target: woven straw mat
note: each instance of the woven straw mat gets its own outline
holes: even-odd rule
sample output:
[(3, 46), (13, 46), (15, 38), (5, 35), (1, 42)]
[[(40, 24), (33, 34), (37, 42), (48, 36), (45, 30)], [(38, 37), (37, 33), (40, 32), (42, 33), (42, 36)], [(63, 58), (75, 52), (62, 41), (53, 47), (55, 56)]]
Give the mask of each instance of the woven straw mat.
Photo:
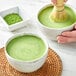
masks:
[(61, 76), (62, 70), (62, 63), (60, 57), (56, 54), (58, 53), (55, 53), (52, 49), (48, 49), (49, 51), (48, 56), (45, 63), (44, 64), (40, 69), (32, 73), (22, 73), (16, 70), (12, 67), (10, 66), (5, 56), (4, 49), (3, 47), (1, 50), (0, 48), (0, 76)]

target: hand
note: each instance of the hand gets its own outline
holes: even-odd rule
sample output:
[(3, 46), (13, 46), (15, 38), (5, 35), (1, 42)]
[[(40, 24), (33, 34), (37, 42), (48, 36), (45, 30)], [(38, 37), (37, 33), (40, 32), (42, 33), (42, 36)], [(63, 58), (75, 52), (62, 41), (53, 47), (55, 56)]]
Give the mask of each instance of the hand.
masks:
[[(54, 3), (52, 4), (56, 4), (57, 2), (57, 0), (50, 0)], [(67, 0), (64, 0), (65, 3)]]
[(58, 43), (65, 43), (76, 42), (76, 24), (73, 31), (68, 31), (64, 32), (59, 36), (57, 37), (58, 41)]

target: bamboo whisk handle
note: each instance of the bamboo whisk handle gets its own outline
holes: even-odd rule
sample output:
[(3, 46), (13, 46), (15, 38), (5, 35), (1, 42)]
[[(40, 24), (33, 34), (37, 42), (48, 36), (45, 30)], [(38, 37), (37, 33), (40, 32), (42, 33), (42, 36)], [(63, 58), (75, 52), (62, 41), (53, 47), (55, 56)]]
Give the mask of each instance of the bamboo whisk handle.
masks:
[(55, 7), (57, 11), (61, 12), (64, 11), (64, 0), (57, 0), (57, 2), (55, 6), (53, 7)]
[(56, 6), (60, 6), (64, 5), (64, 0), (57, 0)]

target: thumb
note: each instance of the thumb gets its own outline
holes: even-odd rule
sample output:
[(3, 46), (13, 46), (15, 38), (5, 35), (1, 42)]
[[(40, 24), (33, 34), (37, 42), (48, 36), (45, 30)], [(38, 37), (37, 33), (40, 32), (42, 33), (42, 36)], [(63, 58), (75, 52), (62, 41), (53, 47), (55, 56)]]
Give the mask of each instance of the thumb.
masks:
[(57, 2), (57, 0), (50, 0), (54, 3), (52, 4), (56, 4)]
[(64, 2), (67, 2), (67, 0), (64, 0)]
[(76, 25), (75, 23), (74, 29), (76, 29)]

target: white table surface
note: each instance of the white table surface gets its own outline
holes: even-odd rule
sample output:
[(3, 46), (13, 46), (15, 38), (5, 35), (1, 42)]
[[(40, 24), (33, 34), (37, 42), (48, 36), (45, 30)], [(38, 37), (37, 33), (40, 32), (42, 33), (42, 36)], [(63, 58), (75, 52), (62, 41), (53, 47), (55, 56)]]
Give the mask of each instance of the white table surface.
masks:
[[(27, 21), (26, 24), (27, 25), (29, 25), (21, 29), (17, 30), (13, 32), (11, 32), (7, 31), (5, 26), (3, 25), (1, 21), (0, 22), (0, 48), (4, 47), (7, 40), (13, 35), (17, 33), (26, 32), (32, 32), (39, 33), (41, 32), (37, 32), (40, 30), (36, 27), (36, 23), (34, 19), (36, 19), (33, 17), (35, 17), (39, 9), (44, 5), (50, 3), (50, 0), (0, 0), (0, 11), (4, 10), (10, 7), (18, 5), (19, 6), (23, 8), (26, 14), (26, 11), (28, 13), (28, 17), (31, 19)], [(49, 40), (49, 46), (55, 51), (56, 51), (59, 56), (60, 56), (63, 63), (63, 69), (62, 76), (76, 76), (76, 43), (72, 44), (68, 44), (64, 45), (59, 44), (56, 42)], [(76, 1), (76, 0), (68, 0), (68, 2), (67, 3), (75, 7), (76, 9), (76, 3), (75, 5)]]

